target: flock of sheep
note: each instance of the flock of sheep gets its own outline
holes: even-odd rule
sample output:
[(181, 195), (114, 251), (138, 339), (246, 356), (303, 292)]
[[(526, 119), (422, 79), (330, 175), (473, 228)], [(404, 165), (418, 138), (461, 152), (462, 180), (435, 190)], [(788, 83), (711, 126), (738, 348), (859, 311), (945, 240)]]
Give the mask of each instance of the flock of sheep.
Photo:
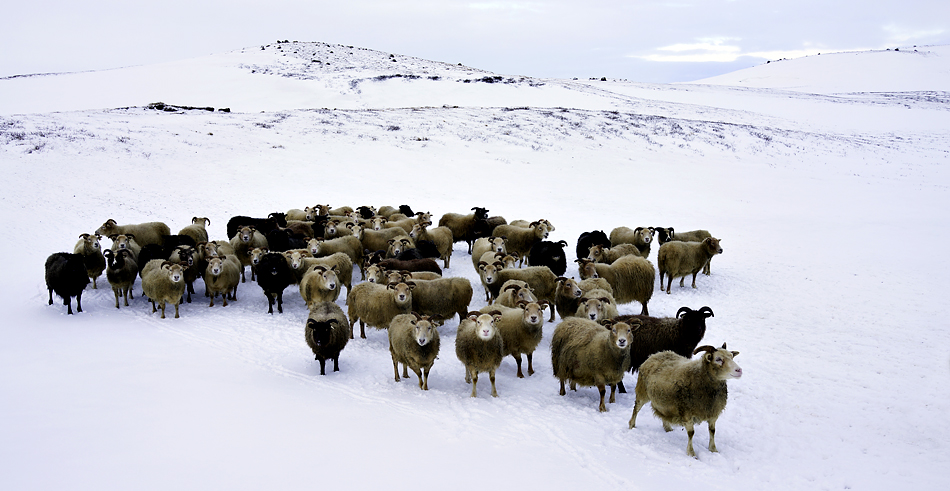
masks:
[[(599, 411), (605, 411), (606, 386), (611, 388), (609, 403), (615, 402), (615, 391), (626, 392), (622, 380), (625, 372), (638, 373), (635, 406), (628, 426), (633, 429), (639, 409), (648, 401), (668, 432), (673, 424), (687, 427), (687, 454), (693, 456), (693, 425), (706, 420), (710, 435), (709, 450), (715, 452), (715, 423), (727, 400), (726, 380), (742, 376), (734, 361), (737, 351), (700, 345), (712, 309), (681, 307), (675, 317), (650, 317), (648, 307), (659, 268), (660, 290), (670, 294), (673, 279), (691, 276), (694, 289), (698, 272), (709, 274), (712, 256), (723, 253), (718, 239), (703, 230), (680, 233), (661, 227), (614, 228), (609, 237), (602, 231), (584, 232), (578, 239), (576, 251), (580, 280), (565, 277), (567, 243), (546, 241), (554, 226), (548, 220), (507, 222), (503, 217), (490, 217), (486, 208), (475, 207), (470, 214), (446, 213), (434, 227), (430, 213), (414, 213), (409, 206), (338, 208), (323, 205), (271, 214), (264, 218), (235, 216), (227, 224), (228, 240), (208, 240), (208, 218), (196, 217), (174, 236), (164, 222), (121, 225), (111, 218), (92, 234), (82, 234), (72, 253), (54, 253), (45, 262), (50, 306), (56, 292), (72, 315), (72, 296), (80, 313), (82, 291), (105, 272), (115, 296), (115, 307), (128, 306), (136, 278), (141, 278), (141, 290), (151, 303), (153, 313), (173, 305), (177, 319), (181, 302), (191, 302), (195, 281), (201, 278), (211, 308), (220, 294), (223, 306), (234, 300), (250, 266), (250, 281), (257, 281), (268, 300), (268, 313), (283, 312), (283, 290), (295, 284), (310, 312), (305, 327), (305, 338), (325, 376), (327, 360), (333, 360), (333, 371), (339, 371), (339, 356), (359, 325), (362, 339), (367, 325), (388, 331), (395, 381), (414, 371), (420, 388), (428, 391), (428, 375), (440, 350), (439, 326), (458, 315), (455, 349), (475, 398), (479, 374), (488, 372), (492, 396), (497, 396), (494, 376), (504, 357), (511, 355), (517, 363), (517, 377), (524, 378), (522, 354), (527, 356), (527, 375), (533, 375), (533, 353), (541, 341), (546, 315), (552, 323), (557, 312), (561, 319), (551, 338), (552, 369), (564, 396), (565, 384), (597, 387), (600, 393)], [(450, 266), (454, 243), (465, 240), (489, 304), (478, 311), (468, 311), (475, 290), (467, 278), (441, 276)], [(619, 315), (617, 304), (640, 302), (641, 315)], [(656, 269), (648, 259), (654, 241), (659, 243)], [(98, 242), (103, 237), (111, 238), (113, 246), (104, 252)], [(335, 303), (345, 290), (346, 311)], [(358, 267), (361, 281), (354, 281), (354, 267)]]

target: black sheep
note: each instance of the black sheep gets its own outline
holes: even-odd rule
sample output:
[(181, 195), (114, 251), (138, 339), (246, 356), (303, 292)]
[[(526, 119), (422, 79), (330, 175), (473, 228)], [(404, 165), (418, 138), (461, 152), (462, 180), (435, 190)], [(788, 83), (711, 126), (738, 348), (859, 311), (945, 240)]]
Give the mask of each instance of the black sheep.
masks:
[(308, 241), (303, 235), (295, 234), (290, 230), (277, 228), (269, 231), (264, 235), (267, 240), (268, 249), (277, 252), (282, 252), (294, 249), (306, 249), (308, 246)]
[(81, 298), (83, 290), (90, 281), (82, 255), (63, 252), (50, 254), (45, 263), (45, 276), (47, 287), (49, 291), (49, 305), (53, 305), (53, 291), (63, 299), (63, 304), (67, 306), (67, 314), (73, 314), (71, 306), (71, 297), (75, 296), (77, 300), (77, 311), (82, 313)]
[(576, 259), (588, 259), (590, 246), (598, 245), (602, 245), (606, 248), (612, 247), (610, 241), (607, 235), (601, 229), (589, 232), (584, 232), (580, 234), (576, 247)]
[(268, 300), (269, 307), (267, 312), (272, 314), (275, 300), (277, 304), (278, 312), (282, 314), (282, 298), (283, 290), (290, 285), (295, 283), (296, 279), (294, 274), (283, 255), (278, 253), (268, 253), (263, 255), (257, 266), (257, 281)]
[[(631, 319), (638, 319), (642, 326), (633, 332), (633, 340), (630, 351), (630, 372), (635, 373), (651, 354), (669, 350), (687, 358), (691, 358), (693, 351), (703, 338), (706, 328), (705, 320), (714, 315), (710, 307), (705, 306), (696, 311), (684, 306), (678, 310), (675, 318), (659, 318), (641, 315), (623, 315), (614, 319), (615, 322), (626, 322)], [(620, 390), (625, 393), (625, 388)]]
[(268, 218), (254, 218), (246, 216), (235, 216), (229, 219), (226, 227), (227, 231), (227, 235), (229, 240), (235, 236), (240, 228), (244, 226), (253, 226), (261, 233), (265, 235), (270, 231), (279, 227), (287, 227), (286, 216), (284, 213), (275, 212), (268, 215)]
[(564, 248), (568, 245), (566, 241), (562, 240), (557, 242), (547, 241), (541, 241), (532, 245), (528, 255), (528, 263), (532, 266), (546, 266), (557, 276), (563, 276), (566, 271), (566, 260)]

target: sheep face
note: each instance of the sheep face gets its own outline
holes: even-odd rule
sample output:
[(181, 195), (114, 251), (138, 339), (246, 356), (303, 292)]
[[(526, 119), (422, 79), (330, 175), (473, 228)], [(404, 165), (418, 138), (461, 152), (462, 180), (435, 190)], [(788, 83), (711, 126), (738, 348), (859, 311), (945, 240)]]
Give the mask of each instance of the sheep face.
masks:
[(544, 325), (544, 316), (543, 312), (548, 306), (547, 302), (542, 303), (540, 304), (536, 302), (525, 302), (523, 301), (518, 304), (523, 310), (523, 320), (524, 324), (533, 327), (539, 327)]
[(95, 231), (95, 234), (101, 236), (107, 236), (118, 233), (117, 229), (118, 227), (117, 222), (113, 219), (108, 219), (104, 224)]
[(284, 253), (284, 254), (288, 261), (288, 265), (290, 265), (292, 269), (297, 270), (302, 266), (303, 258), (307, 256), (300, 251), (288, 251)]
[(389, 243), (389, 247), (387, 251), (387, 257), (395, 257), (409, 248), (410, 248), (410, 241), (406, 239), (391, 239), (387, 242)]
[(384, 278), (384, 270), (377, 265), (371, 265), (366, 268), (366, 281), (372, 283), (382, 283), (382, 279)]
[(372, 230), (379, 231), (383, 229), (385, 224), (388, 220), (383, 217), (376, 217), (369, 221), (369, 224)]
[(132, 240), (134, 240), (134, 234), (113, 234), (108, 237), (113, 241), (113, 244), (116, 250), (125, 249), (130, 249), (130, 245)]
[(414, 284), (400, 283), (396, 284), (390, 283), (388, 287), (397, 306), (403, 307), (407, 306), (411, 306), (412, 301), (411, 294), (411, 290), (414, 288)]
[(606, 319), (606, 313), (605, 304), (610, 301), (605, 298), (596, 299), (594, 298), (584, 300), (578, 307), (578, 315), (595, 322)]
[(335, 290), (339, 282), (335, 269), (327, 269), (320, 266), (314, 266), (312, 271), (317, 272), (323, 277), (323, 282), (327, 290)]
[(437, 334), (435, 326), (429, 321), (427, 317), (424, 317), (412, 322), (413, 326), (413, 337), (419, 346), (424, 346), (434, 339)]
[(208, 264), (208, 269), (213, 276), (219, 276), (223, 271), (223, 264), (226, 256), (216, 256), (209, 259)]
[(741, 378), (743, 372), (740, 366), (734, 362), (734, 358), (740, 352), (727, 350), (725, 342), (720, 349), (716, 349), (711, 346), (702, 346), (695, 349), (693, 355), (703, 351), (707, 352), (703, 356), (703, 361), (715, 378), (721, 380), (736, 379)]
[(597, 244), (598, 245), (591, 246), (589, 250), (588, 260), (596, 262), (605, 262), (606, 251), (603, 245)]
[(711, 255), (722, 254), (723, 250), (720, 245), (720, 239), (710, 237), (703, 240), (703, 244)]
[(493, 315), (491, 314), (481, 314), (477, 315), (471, 314), (468, 318), (477, 324), (475, 331), (477, 336), (483, 341), (487, 341), (493, 338), (497, 331), (495, 325), (496, 320), (501, 318), (500, 314)]
[(649, 244), (653, 241), (654, 228), (650, 227), (637, 227), (634, 231), (640, 241), (645, 244)]
[(489, 242), (491, 246), (491, 250), (496, 253), (507, 254), (506, 247), (505, 245), (507, 240), (505, 237), (497, 237), (493, 236), (488, 238)]
[(162, 265), (162, 269), (166, 271), (171, 282), (176, 283), (183, 281), (184, 277), (184, 268), (179, 264), (166, 263)]
[(599, 278), (599, 275), (596, 270), (595, 263), (587, 259), (577, 259), (578, 265), (579, 274), (582, 279), (595, 278)]
[(251, 264), (255, 267), (259, 265), (260, 261), (264, 254), (268, 253), (268, 250), (265, 248), (254, 248), (249, 251), (248, 254), (250, 256), (250, 260)]
[(238, 232), (238, 237), (239, 235), (241, 241), (245, 243), (249, 243), (256, 229), (255, 227), (251, 226), (245, 226), (240, 228)]
[(610, 330), (610, 339), (618, 348), (623, 349), (627, 348), (632, 342), (632, 333), (634, 328), (629, 324), (622, 322), (612, 324), (608, 327)]
[(562, 277), (557, 279), (557, 289), (555, 293), (556, 296), (562, 296), (572, 298), (581, 298), (583, 292), (579, 287), (576, 281), (572, 278), (566, 278)]
[(100, 236), (97, 233), (96, 235), (83, 233), (78, 237), (82, 239), (82, 241), (85, 249), (99, 253), (101, 251), (101, 247), (99, 243)]
[(498, 261), (490, 264), (481, 260), (478, 266), (481, 278), (486, 285), (490, 285), (495, 283), (497, 279), (497, 272), (503, 269), (502, 263)]

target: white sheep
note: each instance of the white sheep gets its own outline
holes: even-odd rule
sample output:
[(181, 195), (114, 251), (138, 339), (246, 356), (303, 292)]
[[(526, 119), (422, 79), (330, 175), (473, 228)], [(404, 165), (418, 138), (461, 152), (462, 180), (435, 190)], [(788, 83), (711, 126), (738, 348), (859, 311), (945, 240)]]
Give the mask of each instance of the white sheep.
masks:
[(347, 296), (348, 316), (352, 334), (357, 319), (360, 323), (361, 338), (366, 338), (365, 331), (365, 325), (367, 324), (378, 329), (386, 329), (396, 315), (410, 313), (412, 305), (412, 290), (415, 284), (409, 283), (403, 283), (384, 285), (368, 282), (363, 282), (353, 287)]
[(306, 305), (310, 308), (319, 303), (326, 302), (335, 302), (340, 294), (340, 282), (336, 272), (336, 268), (329, 268), (319, 265), (311, 266), (300, 282), (299, 292)]
[(241, 271), (244, 269), (236, 255), (223, 255), (208, 258), (204, 276), (204, 281), (206, 286), (206, 290), (210, 297), (209, 307), (213, 307), (215, 298), (218, 293), (222, 294), (224, 308), (228, 305), (228, 299), (236, 300), (236, 294), (238, 286), (241, 281)]
[(543, 327), (545, 319), (544, 310), (550, 306), (546, 301), (535, 302), (521, 301), (515, 309), (495, 304), (489, 305), (479, 310), (483, 313), (501, 312), (501, 316), (494, 324), (504, 341), (505, 353), (512, 356), (516, 360), (518, 378), (525, 378), (522, 369), (522, 354), (526, 354), (528, 363), (527, 372), (529, 376), (534, 374), (533, 363), (533, 353), (543, 338)]
[(153, 308), (152, 313), (156, 312), (156, 301), (163, 312), (160, 317), (164, 320), (166, 303), (175, 304), (175, 318), (179, 318), (179, 306), (186, 287), (183, 270), (185, 266), (160, 259), (153, 259), (142, 267), (142, 291), (150, 300)]
[(203, 217), (193, 217), (191, 224), (181, 229), (178, 233), (178, 235), (184, 235), (192, 238), (196, 244), (200, 242), (206, 242), (209, 240), (209, 236), (205, 226), (210, 225), (211, 221), (209, 218)]
[[(560, 382), (560, 396), (566, 395), (565, 382), (570, 382), (571, 389), (575, 390), (577, 384), (584, 386), (596, 386), (600, 394), (599, 411), (604, 412), (608, 410), (604, 402), (607, 384), (611, 387), (609, 402), (614, 404), (616, 387), (621, 381), (629, 365), (629, 351), (634, 327), (627, 323), (608, 323), (606, 327), (589, 320), (578, 318), (569, 318), (564, 320), (555, 328), (551, 341), (552, 367), (554, 375)], [(638, 321), (630, 321), (638, 326)]]
[(106, 262), (102, 252), (98, 234), (88, 234), (84, 233), (79, 236), (79, 240), (74, 248), (74, 253), (82, 255), (86, 271), (93, 284), (93, 288), (97, 289), (96, 280), (106, 268)]
[(582, 279), (587, 279), (592, 277), (605, 279), (610, 285), (617, 303), (622, 304), (637, 301), (642, 304), (641, 315), (649, 315), (648, 302), (652, 297), (656, 272), (652, 263), (639, 256), (630, 255), (622, 257), (612, 264), (594, 263), (586, 259), (578, 259), (579, 267), (579, 273)]
[(420, 390), (428, 390), (428, 379), (430, 371), (438, 355), (440, 348), (440, 340), (439, 333), (429, 317), (413, 312), (409, 314), (401, 314), (394, 317), (388, 330), (391, 357), (393, 362), (395, 381), (400, 381), (398, 364), (403, 363), (403, 377), (408, 379), (408, 369), (412, 369), (418, 378)]
[[(257, 231), (255, 226), (242, 226), (238, 230), (236, 235), (229, 242), (234, 251), (235, 255), (239, 261), (241, 266), (240, 274), (242, 283), (246, 281), (245, 274), (245, 268), (252, 265), (250, 250), (257, 248), (268, 248), (268, 243), (264, 235)], [(252, 280), (256, 279), (256, 270), (252, 267)]]
[(617, 227), (611, 231), (609, 238), (612, 248), (622, 244), (633, 244), (638, 250), (638, 255), (644, 258), (648, 258), (651, 250), (651, 245), (655, 231), (654, 227), (636, 227), (636, 229), (631, 229), (628, 227)]
[(137, 224), (118, 225), (114, 219), (109, 219), (99, 228), (94, 232), (101, 236), (109, 236), (115, 234), (134, 234), (135, 238), (139, 245), (144, 246), (150, 244), (164, 245), (164, 236), (170, 235), (170, 229), (164, 222), (149, 222)]
[(471, 398), (477, 397), (476, 389), (479, 372), (488, 372), (492, 388), (492, 397), (498, 396), (495, 384), (495, 372), (500, 365), (505, 355), (504, 340), (495, 327), (495, 322), (501, 317), (501, 313), (489, 314), (483, 314), (477, 311), (470, 313), (460, 324), (457, 330), (456, 341), (456, 355), (465, 367), (466, 372), (465, 377), (466, 382), (472, 384)]
[(580, 301), (575, 317), (585, 318), (592, 321), (597, 322), (604, 320), (610, 320), (620, 316), (615, 301), (612, 295), (608, 291), (601, 289), (594, 289), (584, 294)]
[(662, 420), (664, 431), (672, 431), (672, 425), (685, 426), (688, 436), (687, 455), (696, 457), (692, 444), (695, 424), (706, 420), (709, 431), (709, 451), (717, 452), (715, 441), (715, 424), (727, 402), (727, 380), (741, 378), (742, 370), (733, 360), (740, 352), (727, 350), (725, 342), (720, 349), (709, 346), (697, 347), (693, 354), (705, 351), (703, 356), (692, 360), (670, 351), (664, 351), (650, 356), (640, 367), (635, 391), (636, 399), (628, 427), (635, 428), (637, 414), (644, 404), (650, 401), (654, 414)]
[(660, 289), (664, 292), (664, 275), (669, 275), (665, 290), (669, 295), (672, 282), (676, 277), (681, 277), (680, 286), (683, 287), (686, 275), (692, 275), (692, 288), (696, 288), (696, 276), (709, 262), (713, 256), (723, 252), (719, 239), (710, 237), (700, 242), (691, 242), (671, 241), (662, 245), (658, 252), (657, 261), (660, 274)]

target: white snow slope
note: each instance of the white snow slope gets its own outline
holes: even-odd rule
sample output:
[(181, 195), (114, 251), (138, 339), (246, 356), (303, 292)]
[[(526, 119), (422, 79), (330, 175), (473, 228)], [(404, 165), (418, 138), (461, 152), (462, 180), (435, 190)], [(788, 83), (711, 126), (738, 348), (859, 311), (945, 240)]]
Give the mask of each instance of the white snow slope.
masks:
[[(950, 90), (946, 78), (925, 78), (950, 66), (936, 48), (911, 86), (855, 84), (866, 53), (840, 58), (849, 75), (827, 72), (815, 56), (794, 62), (800, 76), (844, 89), (822, 94), (763, 87), (545, 80), (496, 74), (376, 51), (317, 43), (283, 43), (166, 65), (0, 79), (0, 211), (6, 231), (0, 338), (0, 473), (3, 489), (367, 489), (522, 487), (573, 489), (945, 489), (950, 479), (950, 435), (944, 422), (950, 408), (950, 330), (942, 273), (947, 270)], [(104, 274), (83, 296), (83, 312), (68, 317), (58, 299), (49, 307), (42, 264), (51, 252), (71, 251), (79, 234), (93, 231), (110, 217), (122, 223), (162, 220), (177, 232), (195, 215), (211, 217), (211, 237), (221, 239), (231, 215), (259, 215), (317, 204), (410, 206), (437, 216), (483, 206), (510, 220), (547, 218), (557, 226), (551, 240), (568, 240), (570, 260), (580, 232), (624, 226), (675, 226), (678, 230), (707, 229), (722, 240), (724, 253), (713, 261), (712, 275), (668, 295), (657, 290), (649, 304), (652, 315), (672, 316), (680, 306), (713, 308), (704, 344), (729, 343), (746, 375), (730, 383), (729, 403), (718, 423), (718, 453), (708, 452), (706, 425), (696, 427), (697, 460), (686, 456), (684, 429), (667, 433), (648, 409), (640, 413), (637, 429), (627, 429), (634, 394), (620, 394), (608, 413), (597, 413), (597, 389), (583, 386), (561, 398), (550, 366), (549, 339), (557, 321), (547, 324), (532, 376), (518, 380), (511, 357), (500, 368), (495, 399), (483, 384), (473, 400), (453, 348), (457, 319), (441, 328), (442, 350), (425, 393), (411, 380), (394, 382), (386, 332), (374, 330), (345, 347), (338, 371), (322, 377), (302, 334), (307, 309), (294, 286), (285, 291), (285, 312), (271, 316), (257, 283), (242, 283), (235, 303), (209, 308), (202, 296), (181, 308), (181, 318), (161, 320), (141, 297), (117, 311)], [(476, 292), (471, 309), (485, 305), (478, 279), (461, 242), (446, 274), (471, 279)], [(144, 106), (159, 101), (177, 105), (229, 107), (232, 112), (156, 111)], [(639, 313), (635, 303), (621, 306), (621, 313)]]

